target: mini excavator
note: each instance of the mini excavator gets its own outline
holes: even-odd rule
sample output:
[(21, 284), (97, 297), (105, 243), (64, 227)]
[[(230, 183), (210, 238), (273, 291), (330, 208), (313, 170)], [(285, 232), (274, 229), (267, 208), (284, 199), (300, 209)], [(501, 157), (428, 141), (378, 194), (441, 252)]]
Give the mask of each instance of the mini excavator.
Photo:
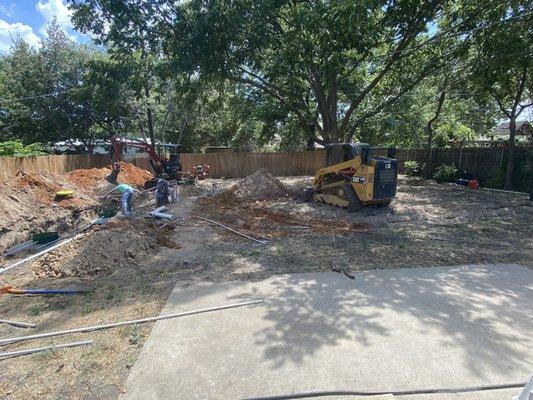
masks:
[(112, 161), (112, 171), (108, 178), (109, 181), (116, 184), (118, 176), (120, 172), (120, 162), (122, 161), (124, 149), (129, 147), (140, 149), (149, 154), (149, 161), (154, 173), (154, 178), (145, 182), (145, 189), (149, 189), (156, 186), (158, 178), (164, 173), (169, 176), (169, 179), (184, 184), (193, 184), (198, 180), (202, 180), (207, 178), (209, 170), (209, 165), (204, 165), (194, 166), (189, 170), (185, 172), (182, 171), (182, 165), (180, 161), (180, 145), (168, 144), (158, 144), (159, 147), (169, 151), (170, 155), (168, 159), (164, 156), (157, 153), (155, 148), (146, 142), (134, 139), (125, 139), (112, 136), (110, 140), (110, 149)]
[(314, 178), (313, 187), (306, 189), (304, 196), (305, 200), (318, 202), (345, 208), (350, 212), (355, 212), (367, 205), (376, 205), (381, 208), (389, 205), (396, 194), (397, 180), (397, 162), (394, 148), (388, 149), (387, 156), (372, 156), (370, 145), (363, 143), (334, 143), (326, 146), (326, 167), (317, 171)]

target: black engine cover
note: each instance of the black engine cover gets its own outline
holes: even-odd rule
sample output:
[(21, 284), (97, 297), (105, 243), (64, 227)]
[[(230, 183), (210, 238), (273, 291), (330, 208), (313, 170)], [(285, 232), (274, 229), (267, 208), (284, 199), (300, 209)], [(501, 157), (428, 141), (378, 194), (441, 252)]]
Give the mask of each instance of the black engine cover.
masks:
[(379, 200), (390, 199), (396, 196), (397, 178), (397, 160), (384, 157), (374, 158), (370, 159), (375, 162), (374, 186), (373, 191), (373, 200)]

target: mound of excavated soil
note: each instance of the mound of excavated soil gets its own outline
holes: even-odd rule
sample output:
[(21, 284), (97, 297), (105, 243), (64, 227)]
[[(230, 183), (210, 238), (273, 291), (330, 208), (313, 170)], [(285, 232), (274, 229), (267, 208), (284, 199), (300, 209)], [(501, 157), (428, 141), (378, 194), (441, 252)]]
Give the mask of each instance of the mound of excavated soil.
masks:
[[(19, 175), (1, 184), (4, 186), (0, 192), (0, 239), (0, 252), (15, 244), (29, 239), (31, 233), (43, 230), (63, 232), (84, 223), (95, 216), (91, 208), (96, 205), (96, 201), (91, 195), (79, 190), (63, 176), (46, 172), (29, 174), (19, 173)], [(75, 189), (75, 196), (67, 199), (56, 199), (56, 192), (62, 189)]]
[(241, 202), (251, 202), (264, 200), (275, 199), (286, 196), (290, 193), (281, 182), (264, 169), (259, 169), (256, 172), (241, 180), (236, 184), (227, 190), (218, 194), (215, 197), (221, 200), (227, 200), (236, 199)]
[[(107, 166), (102, 168), (80, 169), (72, 171), (66, 174), (67, 178), (75, 185), (80, 188), (87, 190), (93, 190), (98, 186), (104, 182), (106, 177), (111, 173), (111, 166)], [(146, 181), (152, 178), (152, 174), (149, 172), (130, 163), (121, 162), (121, 170), (117, 180), (120, 183), (124, 183), (141, 188), (143, 187)]]
[[(0, 253), (15, 244), (29, 239), (31, 233), (45, 230), (63, 232), (70, 231), (83, 225), (96, 216), (94, 209), (97, 205), (99, 199), (94, 196), (98, 187), (112, 187), (105, 179), (111, 171), (110, 167), (75, 170), (63, 175), (45, 172), (27, 174), (22, 172), (15, 177), (3, 183), (0, 196)], [(119, 182), (139, 187), (143, 187), (145, 181), (153, 177), (149, 172), (129, 163), (121, 163), (121, 172), (118, 178)], [(56, 192), (62, 189), (74, 189), (74, 196), (66, 199), (56, 198)]]
[(161, 228), (151, 222), (147, 222), (140, 220), (118, 220), (109, 222), (105, 228), (92, 232), (77, 239), (63, 247), (51, 252), (33, 263), (33, 268), (36, 275), (57, 278), (73, 277), (88, 278), (101, 274), (108, 275), (119, 269), (134, 266), (142, 266), (148, 258), (159, 252), (162, 246), (177, 249), (181, 247), (170, 238), (173, 227), (167, 229)]

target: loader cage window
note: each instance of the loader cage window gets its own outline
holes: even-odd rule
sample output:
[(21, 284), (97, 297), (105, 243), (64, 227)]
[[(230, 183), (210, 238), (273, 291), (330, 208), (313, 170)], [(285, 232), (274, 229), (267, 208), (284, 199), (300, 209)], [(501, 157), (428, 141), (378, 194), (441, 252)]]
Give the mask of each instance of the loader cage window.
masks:
[(331, 144), (326, 146), (326, 166), (328, 167), (340, 163), (351, 160), (355, 157), (355, 150), (353, 146), (349, 144)]

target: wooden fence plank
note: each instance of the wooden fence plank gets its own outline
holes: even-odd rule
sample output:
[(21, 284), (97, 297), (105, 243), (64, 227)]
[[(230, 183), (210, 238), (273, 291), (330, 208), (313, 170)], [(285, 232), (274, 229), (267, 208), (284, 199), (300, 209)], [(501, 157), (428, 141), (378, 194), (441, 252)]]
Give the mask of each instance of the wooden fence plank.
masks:
[[(257, 153), (181, 153), (182, 168), (186, 170), (194, 166), (206, 164), (210, 166), (210, 176), (217, 178), (241, 178), (249, 175), (263, 167), (274, 175), (279, 176), (313, 175), (317, 170), (325, 166), (326, 156), (324, 149), (313, 151)], [(0, 181), (14, 177), (20, 170), (29, 173), (43, 171), (47, 171), (55, 173), (63, 173), (82, 168), (102, 167), (110, 164), (109, 155), (53, 155), (33, 157), (0, 157)], [(480, 179), (485, 180), (493, 176), (501, 169), (504, 153), (503, 149), (467, 148), (461, 150), (457, 148), (445, 149), (433, 149), (431, 171), (443, 163), (456, 165), (461, 170), (472, 174)], [(405, 161), (412, 160), (424, 165), (426, 158), (426, 149), (398, 149), (397, 156), (400, 172), (403, 172), (403, 165)], [(124, 155), (125, 161), (133, 163), (139, 167), (151, 171), (147, 154)], [(519, 162), (526, 162), (532, 159), (533, 150), (528, 148), (516, 148), (516, 157)], [(377, 154), (386, 155), (386, 149), (378, 149)]]
[[(26, 157), (0, 157), (0, 181), (5, 181), (15, 176), (22, 171), (26, 173), (35, 173), (45, 171), (59, 174), (69, 172), (76, 169), (101, 168), (110, 165), (110, 159), (108, 155), (99, 155), (77, 154), (75, 155), (54, 155)], [(125, 155), (125, 161), (130, 162), (136, 165), (140, 168), (150, 170), (147, 154)]]

